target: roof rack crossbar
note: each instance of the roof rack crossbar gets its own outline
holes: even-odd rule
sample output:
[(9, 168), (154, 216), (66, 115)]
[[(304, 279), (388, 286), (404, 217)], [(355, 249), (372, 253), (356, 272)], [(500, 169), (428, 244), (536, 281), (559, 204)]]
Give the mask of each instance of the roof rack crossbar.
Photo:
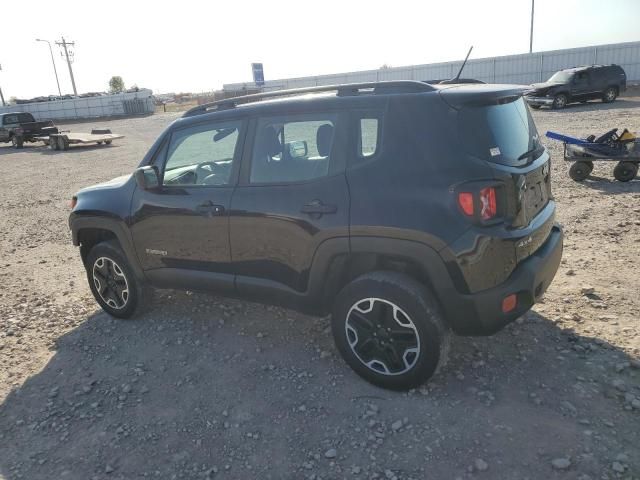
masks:
[(338, 96), (346, 96), (357, 95), (367, 90), (371, 90), (374, 93), (391, 93), (426, 92), (436, 90), (433, 86), (419, 81), (401, 80), (399, 81), (391, 81), (359, 83), (335, 85), (320, 86), (265, 92), (229, 98), (199, 105), (190, 109), (184, 113), (183, 117), (187, 117), (201, 114), (213, 111), (223, 110), (233, 108), (240, 104), (248, 103), (269, 98), (273, 98), (313, 93), (336, 91)]

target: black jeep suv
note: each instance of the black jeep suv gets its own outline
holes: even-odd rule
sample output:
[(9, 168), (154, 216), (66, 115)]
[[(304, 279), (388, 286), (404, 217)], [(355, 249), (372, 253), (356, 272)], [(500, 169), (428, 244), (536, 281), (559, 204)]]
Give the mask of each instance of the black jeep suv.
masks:
[(564, 108), (568, 103), (583, 102), (595, 99), (600, 99), (606, 103), (613, 102), (622, 91), (626, 90), (626, 75), (623, 69), (617, 65), (593, 65), (572, 68), (558, 71), (545, 82), (531, 85), (533, 88), (526, 92), (525, 99), (530, 106), (535, 109), (546, 106), (556, 109)]
[(112, 316), (127, 318), (134, 314), (149, 286), (207, 291), (285, 306), (316, 315), (332, 314), (332, 329), (339, 352), (356, 372), (374, 384), (393, 389), (408, 389), (430, 378), (446, 355), (451, 331), (464, 335), (490, 335), (527, 311), (550, 285), (561, 259), (563, 234), (554, 222), (555, 206), (551, 191), (550, 158), (541, 142), (519, 87), (491, 85), (434, 85), (404, 81), (313, 88), (240, 97), (194, 108), (168, 127), (147, 153), (134, 174), (79, 191), (69, 220), (74, 244), (79, 246), (91, 289), (99, 305)]

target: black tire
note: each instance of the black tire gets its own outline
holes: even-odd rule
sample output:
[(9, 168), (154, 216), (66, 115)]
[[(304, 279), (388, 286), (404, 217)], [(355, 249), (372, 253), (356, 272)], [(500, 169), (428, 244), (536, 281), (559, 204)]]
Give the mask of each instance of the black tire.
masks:
[(51, 150), (56, 151), (58, 150), (58, 146), (57, 137), (50, 137), (49, 142), (49, 146)]
[(637, 176), (638, 170), (638, 164), (633, 162), (619, 162), (614, 169), (614, 176), (618, 181), (623, 182), (627, 182), (633, 180)]
[(103, 142), (107, 145), (110, 145), (112, 142), (112, 140), (105, 140), (105, 142)]
[(344, 287), (336, 299), (332, 314), (332, 329), (337, 348), (348, 365), (360, 376), (374, 385), (393, 390), (405, 390), (416, 387), (428, 380), (446, 362), (451, 334), (445, 325), (435, 298), (425, 286), (406, 275), (394, 272), (379, 271), (362, 275)]
[(565, 108), (568, 102), (568, 98), (566, 94), (557, 94), (554, 98), (552, 105), (553, 110), (554, 109), (561, 109)]
[(12, 145), (17, 149), (22, 149), (24, 146), (24, 141), (23, 137), (15, 135), (13, 136), (12, 137)]
[(96, 300), (102, 309), (111, 316), (126, 319), (132, 317), (146, 306), (150, 298), (151, 290), (137, 278), (116, 241), (107, 241), (97, 244), (92, 248), (87, 256), (85, 265), (90, 288)]
[(541, 105), (529, 105), (530, 107), (531, 108), (535, 110), (539, 110), (541, 107)]
[(618, 93), (616, 88), (614, 87), (609, 87), (603, 92), (602, 99), (603, 103), (610, 103), (616, 100)]
[(569, 175), (571, 179), (577, 182), (581, 182), (587, 178), (593, 169), (593, 162), (588, 162), (579, 161), (572, 164), (569, 170)]
[(100, 141), (95, 142), (98, 144), (96, 145), (102, 145), (102, 143), (104, 142)]
[(61, 150), (65, 151), (69, 149), (69, 142), (67, 137), (63, 135), (61, 135), (57, 137), (57, 150)]

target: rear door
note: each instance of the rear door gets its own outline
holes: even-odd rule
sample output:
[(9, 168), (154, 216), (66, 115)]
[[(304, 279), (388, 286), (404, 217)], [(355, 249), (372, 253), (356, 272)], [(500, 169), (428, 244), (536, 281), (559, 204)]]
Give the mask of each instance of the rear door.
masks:
[[(148, 272), (164, 269), (177, 269), (174, 276), (184, 274), (185, 270), (209, 272), (224, 274), (229, 272), (230, 262), (228, 215), (232, 193), (237, 180), (237, 174), (247, 122), (239, 119), (203, 123), (175, 130), (168, 139), (154, 161), (162, 175), (162, 185), (156, 190), (136, 189), (132, 201), (131, 230), (136, 250), (144, 270)], [(163, 276), (163, 272), (147, 273), (152, 278)]]
[(231, 252), (238, 291), (247, 294), (256, 283), (268, 287), (293, 289), (299, 292), (305, 291), (312, 261), (318, 246), (327, 239), (337, 237), (348, 237), (349, 217), (349, 196), (345, 177), (346, 133), (346, 113), (328, 111), (303, 114), (293, 114), (281, 116), (267, 116), (253, 120), (249, 135), (252, 148), (245, 154), (239, 185), (233, 194), (230, 221)]

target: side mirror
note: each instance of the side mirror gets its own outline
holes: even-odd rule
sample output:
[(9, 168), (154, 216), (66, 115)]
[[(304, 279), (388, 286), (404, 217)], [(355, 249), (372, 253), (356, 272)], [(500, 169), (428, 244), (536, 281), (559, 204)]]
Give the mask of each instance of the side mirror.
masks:
[(292, 141), (287, 143), (288, 151), (290, 158), (302, 158), (307, 156), (308, 152), (308, 146), (306, 141)]
[(160, 185), (160, 177), (159, 172), (156, 166), (144, 166), (136, 169), (134, 174), (137, 185), (142, 189), (146, 190), (157, 189)]

